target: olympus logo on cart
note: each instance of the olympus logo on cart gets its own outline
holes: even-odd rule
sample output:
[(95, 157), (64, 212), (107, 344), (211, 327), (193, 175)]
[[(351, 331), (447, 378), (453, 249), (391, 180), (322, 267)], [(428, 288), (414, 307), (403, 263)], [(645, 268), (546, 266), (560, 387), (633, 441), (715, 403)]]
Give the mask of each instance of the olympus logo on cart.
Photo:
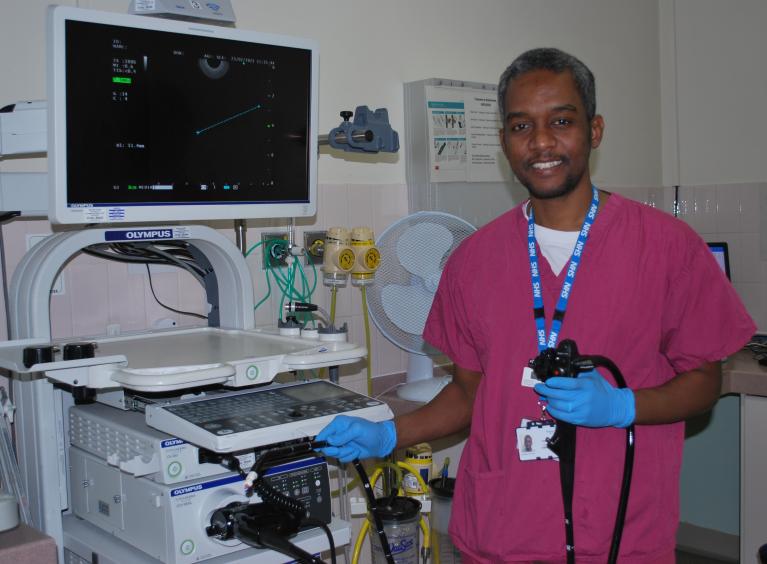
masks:
[(109, 231), (105, 232), (105, 240), (110, 241), (122, 241), (166, 239), (173, 239), (173, 229), (139, 229), (137, 230), (123, 230)]

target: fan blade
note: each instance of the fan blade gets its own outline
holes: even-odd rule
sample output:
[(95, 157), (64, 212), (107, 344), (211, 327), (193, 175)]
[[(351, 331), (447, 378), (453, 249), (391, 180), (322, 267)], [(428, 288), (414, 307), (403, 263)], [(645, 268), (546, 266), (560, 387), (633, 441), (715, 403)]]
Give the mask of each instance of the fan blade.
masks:
[(385, 313), (394, 324), (402, 330), (411, 334), (421, 336), (435, 295), (420, 286), (406, 286), (391, 284), (382, 288), (381, 295), (381, 302)]
[(439, 270), (441, 262), (445, 254), (450, 250), (453, 243), (454, 237), (450, 230), (442, 225), (434, 223), (419, 223), (407, 228), (398, 240), (396, 246), (397, 259), (407, 271), (422, 278), (426, 278), (434, 272)]

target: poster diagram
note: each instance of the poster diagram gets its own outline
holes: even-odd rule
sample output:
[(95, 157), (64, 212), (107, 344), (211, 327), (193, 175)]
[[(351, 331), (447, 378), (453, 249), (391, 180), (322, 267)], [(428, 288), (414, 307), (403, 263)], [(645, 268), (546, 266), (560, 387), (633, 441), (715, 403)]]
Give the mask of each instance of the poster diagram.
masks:
[(430, 152), (430, 182), (490, 181), (503, 181), (502, 166), (503, 157), (498, 134), (501, 125), (494, 93), (490, 91), (467, 88), (426, 86)]

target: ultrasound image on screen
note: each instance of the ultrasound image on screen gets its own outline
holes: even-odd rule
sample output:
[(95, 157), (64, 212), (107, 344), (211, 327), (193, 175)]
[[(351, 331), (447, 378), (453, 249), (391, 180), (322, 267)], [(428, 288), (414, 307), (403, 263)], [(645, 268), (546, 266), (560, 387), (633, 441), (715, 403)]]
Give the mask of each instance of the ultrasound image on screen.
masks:
[(309, 201), (309, 151), (308, 128), (310, 116), (311, 55), (310, 50), (68, 20), (66, 27), (67, 200), (69, 207), (233, 203), (300, 203)]

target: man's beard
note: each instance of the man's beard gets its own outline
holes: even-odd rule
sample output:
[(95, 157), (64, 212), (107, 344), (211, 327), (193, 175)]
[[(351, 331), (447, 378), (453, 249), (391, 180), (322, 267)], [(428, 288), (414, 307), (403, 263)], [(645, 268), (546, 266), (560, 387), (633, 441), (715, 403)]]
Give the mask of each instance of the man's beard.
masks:
[[(519, 175), (518, 179), (528, 191), (531, 197), (542, 200), (559, 198), (573, 192), (585, 173), (585, 171), (581, 171), (580, 174), (576, 173), (568, 174), (562, 184), (554, 188), (550, 188), (546, 190), (538, 190), (530, 179), (524, 175)], [(564, 166), (569, 165), (569, 160), (561, 156), (562, 164)]]
[(578, 176), (572, 175), (568, 175), (565, 179), (564, 183), (553, 189), (542, 191), (536, 189), (531, 182), (525, 183), (523, 181), (523, 184), (531, 196), (541, 200), (558, 198), (566, 195), (574, 191), (583, 175), (582, 174)]

